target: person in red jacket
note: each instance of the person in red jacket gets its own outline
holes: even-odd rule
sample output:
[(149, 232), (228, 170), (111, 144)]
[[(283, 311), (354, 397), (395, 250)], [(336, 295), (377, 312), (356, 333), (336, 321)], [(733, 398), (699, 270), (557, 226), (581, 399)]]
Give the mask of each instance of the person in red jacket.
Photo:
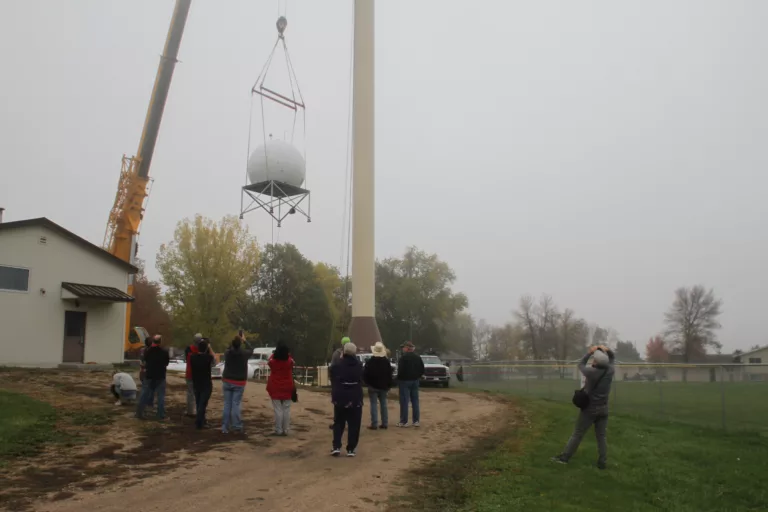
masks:
[(275, 430), (272, 436), (286, 436), (290, 428), (290, 409), (294, 387), (293, 371), (294, 363), (288, 347), (280, 341), (268, 362), (270, 372), (267, 383), (267, 391), (271, 399), (275, 416)]

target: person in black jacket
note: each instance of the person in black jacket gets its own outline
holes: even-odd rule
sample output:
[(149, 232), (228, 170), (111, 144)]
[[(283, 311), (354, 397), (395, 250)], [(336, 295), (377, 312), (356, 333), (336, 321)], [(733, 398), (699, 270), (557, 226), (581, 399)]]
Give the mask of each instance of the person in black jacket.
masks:
[(156, 414), (158, 420), (165, 420), (165, 406), (164, 408), (166, 385), (166, 370), (170, 360), (168, 351), (161, 346), (162, 340), (161, 336), (157, 335), (153, 339), (152, 344), (147, 349), (144, 354), (145, 368), (145, 383), (147, 384), (142, 386), (142, 393), (137, 408), (136, 417), (140, 419), (144, 419), (143, 413), (145, 408), (153, 399), (156, 393)]
[(194, 352), (189, 356), (190, 378), (192, 382), (195, 399), (196, 409), (196, 428), (201, 429), (207, 425), (206, 414), (207, 407), (212, 391), (211, 369), (215, 362), (215, 358), (213, 352), (207, 339), (201, 338)]
[(402, 427), (408, 427), (408, 410), (409, 400), (412, 405), (413, 413), (413, 427), (420, 427), (419, 386), (419, 382), (425, 371), (424, 364), (421, 357), (414, 353), (415, 347), (410, 341), (402, 345), (403, 354), (398, 362), (398, 377), (400, 401), (400, 421), (397, 426)]
[(222, 426), (222, 433), (227, 434), (231, 425), (233, 431), (244, 432), (241, 417), (241, 403), (248, 377), (248, 361), (252, 353), (242, 348), (242, 337), (236, 336), (225, 353), (225, 364), (222, 376), (222, 384), (224, 399)]
[(356, 346), (351, 342), (345, 344), (341, 360), (331, 365), (330, 370), (332, 385), (332, 401), (334, 405), (334, 416), (336, 420), (333, 431), (333, 442), (331, 456), (340, 456), (342, 437), (347, 423), (349, 427), (347, 439), (347, 457), (355, 457), (362, 419), (363, 393), (362, 387), (363, 379), (363, 368), (356, 356)]
[(378, 421), (379, 403), (381, 412), (381, 429), (388, 429), (387, 394), (393, 383), (393, 369), (387, 357), (387, 350), (382, 342), (377, 342), (372, 349), (372, 356), (366, 363), (364, 368), (363, 377), (365, 383), (368, 387), (368, 392), (370, 404), (370, 408), (371, 423), (368, 429), (375, 430), (378, 428)]

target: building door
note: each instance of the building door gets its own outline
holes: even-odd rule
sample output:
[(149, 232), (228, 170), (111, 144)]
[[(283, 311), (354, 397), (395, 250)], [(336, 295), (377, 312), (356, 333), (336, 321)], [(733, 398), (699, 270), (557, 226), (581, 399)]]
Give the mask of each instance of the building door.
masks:
[(86, 313), (75, 311), (65, 311), (65, 332), (63, 346), (63, 356), (62, 361), (65, 363), (84, 363), (84, 357), (85, 332), (86, 322)]

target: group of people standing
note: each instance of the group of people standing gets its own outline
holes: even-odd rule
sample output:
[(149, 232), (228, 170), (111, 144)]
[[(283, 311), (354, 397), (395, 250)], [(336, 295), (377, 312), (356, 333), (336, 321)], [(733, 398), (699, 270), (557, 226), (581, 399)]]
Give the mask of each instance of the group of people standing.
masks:
[[(332, 387), (331, 399), (334, 409), (332, 455), (340, 456), (343, 433), (347, 430), (346, 456), (355, 457), (362, 421), (364, 397), (363, 387), (367, 387), (370, 406), (370, 430), (386, 430), (389, 426), (387, 396), (394, 383), (394, 370), (390, 361), (390, 352), (381, 341), (373, 345), (371, 356), (364, 365), (357, 357), (357, 347), (345, 336), (340, 347), (334, 352), (330, 368)], [(208, 428), (207, 414), (208, 404), (213, 390), (211, 369), (217, 363), (209, 340), (198, 333), (185, 351), (186, 363), (186, 414), (195, 418), (196, 429)], [(249, 375), (250, 350), (244, 349), (245, 338), (240, 334), (234, 338), (224, 354), (224, 368), (222, 374), (223, 405), (221, 433), (243, 432), (242, 412), (242, 399)], [(165, 417), (166, 372), (170, 359), (168, 352), (162, 345), (162, 338), (158, 335), (148, 338), (140, 356), (140, 379), (142, 385), (135, 416), (143, 420), (146, 408), (155, 406), (157, 419), (163, 421)], [(266, 388), (272, 402), (274, 413), (274, 436), (287, 436), (290, 430), (290, 411), (292, 402), (297, 400), (295, 382), (293, 378), (294, 363), (287, 345), (280, 342), (267, 362), (270, 370)], [(409, 404), (412, 410), (411, 426), (420, 427), (419, 381), (424, 373), (424, 364), (410, 341), (402, 345), (402, 355), (398, 362), (397, 371), (400, 396), (400, 417), (397, 427), (409, 427)], [(137, 390), (132, 378), (127, 373), (116, 373), (113, 378), (112, 392), (118, 399), (119, 404), (132, 403), (136, 400)]]
[[(370, 430), (388, 429), (388, 419), (387, 396), (394, 383), (394, 370), (389, 360), (390, 352), (380, 340), (372, 348), (371, 356), (363, 365), (357, 357), (357, 348), (347, 336), (341, 340), (341, 347), (334, 352), (331, 363), (330, 372), (332, 387), (332, 402), (334, 406), (333, 437), (331, 455), (338, 457), (341, 453), (342, 439), (345, 429), (348, 429), (346, 451), (347, 457), (355, 457), (362, 421), (363, 395), (363, 386), (367, 387), (370, 406)], [(414, 353), (415, 347), (411, 342), (406, 342), (402, 347), (403, 353), (398, 362), (398, 379), (400, 398), (400, 420), (397, 427), (408, 427), (409, 403), (412, 407), (412, 426), (420, 427), (419, 382), (424, 373), (424, 364), (420, 357)]]
[[(135, 418), (144, 419), (145, 408), (156, 406), (156, 418), (161, 421), (165, 420), (166, 373), (170, 360), (168, 352), (162, 345), (162, 336), (156, 335), (147, 339), (140, 355), (140, 369), (141, 393), (136, 401), (137, 387), (131, 376), (123, 372), (114, 373), (111, 391), (118, 400), (116, 405), (128, 405), (137, 401)], [(192, 344), (185, 349), (186, 371), (186, 414), (195, 418), (196, 429), (208, 428), (207, 416), (208, 404), (213, 390), (211, 369), (216, 365), (216, 359), (209, 340), (199, 333), (194, 336)], [(240, 433), (244, 431), (242, 419), (242, 399), (249, 375), (248, 361), (252, 351), (243, 347), (246, 343), (243, 334), (238, 334), (224, 353), (224, 366), (222, 375), (223, 404), (221, 433), (227, 434), (231, 431)], [(286, 436), (290, 429), (290, 401), (297, 399), (293, 377), (294, 362), (286, 344), (280, 342), (267, 362), (271, 371), (267, 383), (267, 391), (272, 401), (275, 417), (275, 428), (272, 436)]]

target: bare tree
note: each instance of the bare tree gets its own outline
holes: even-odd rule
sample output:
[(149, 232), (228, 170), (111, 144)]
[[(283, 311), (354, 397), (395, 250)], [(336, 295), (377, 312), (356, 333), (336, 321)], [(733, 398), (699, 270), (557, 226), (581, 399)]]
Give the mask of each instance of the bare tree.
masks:
[(516, 318), (520, 321), (525, 331), (525, 347), (530, 353), (534, 360), (539, 360), (539, 338), (538, 319), (539, 315), (537, 307), (531, 295), (525, 295), (520, 298), (518, 310), (515, 313)]
[(489, 341), (493, 329), (483, 318), (476, 323), (473, 332), (473, 343), (475, 356), (478, 361), (483, 361), (488, 360), (489, 354)]
[(717, 340), (715, 330), (721, 327), (718, 318), (721, 312), (722, 301), (716, 298), (712, 289), (708, 291), (700, 284), (691, 288), (682, 287), (676, 290), (674, 303), (665, 315), (666, 330), (665, 335), (675, 352), (682, 354), (686, 363), (697, 356), (704, 356), (708, 347), (720, 349), (721, 345)]

